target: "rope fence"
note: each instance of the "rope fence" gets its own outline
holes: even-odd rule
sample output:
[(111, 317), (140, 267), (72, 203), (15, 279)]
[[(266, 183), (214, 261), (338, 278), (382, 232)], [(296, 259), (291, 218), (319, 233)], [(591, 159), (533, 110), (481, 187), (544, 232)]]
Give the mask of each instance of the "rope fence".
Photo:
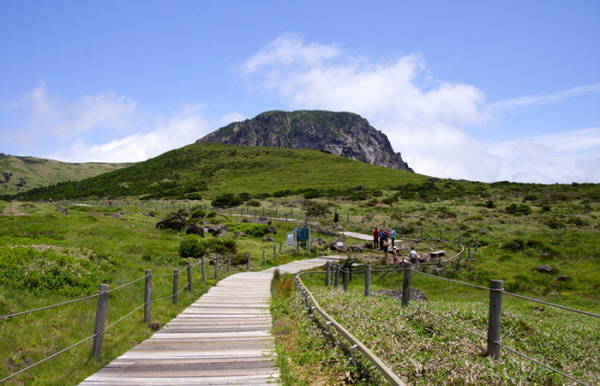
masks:
[(348, 291), (351, 273), (364, 273), (365, 296), (375, 295), (371, 292), (371, 272), (386, 272), (403, 271), (402, 290), (402, 307), (408, 307), (410, 300), (409, 296), (412, 284), (412, 272), (427, 277), (489, 292), (489, 306), (487, 337), (439, 314), (424, 308), (421, 304), (417, 307), (417, 311), (425, 313), (438, 320), (449, 324), (487, 342), (487, 353), (494, 359), (500, 359), (501, 349), (518, 356), (581, 385), (587, 385), (587, 383), (573, 376), (546, 364), (501, 342), (502, 296), (506, 295), (541, 304), (562, 309), (566, 311), (581, 314), (594, 318), (600, 318), (598, 314), (569, 307), (549, 302), (523, 295), (516, 294), (505, 291), (501, 280), (491, 280), (489, 287), (474, 284), (439, 276), (416, 270), (407, 264), (400, 267), (392, 267), (372, 268), (366, 265), (366, 269), (352, 270), (352, 266), (348, 267), (339, 264), (327, 263), (325, 272), (319, 271), (307, 272), (312, 274), (319, 273), (325, 273), (325, 286), (337, 287), (342, 282), (344, 291)]

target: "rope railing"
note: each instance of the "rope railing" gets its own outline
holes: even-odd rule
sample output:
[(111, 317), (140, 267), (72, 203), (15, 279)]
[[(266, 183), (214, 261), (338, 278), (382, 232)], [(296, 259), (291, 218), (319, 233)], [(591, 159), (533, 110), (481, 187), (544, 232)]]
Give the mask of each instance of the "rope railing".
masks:
[[(150, 270), (146, 270), (146, 275), (121, 284), (111, 289), (105, 284), (100, 285), (100, 291), (94, 294), (38, 308), (6, 315), (0, 316), (0, 320), (8, 319), (12, 317), (49, 309), (94, 298), (98, 299), (96, 314), (96, 323), (93, 334), (63, 349), (54, 353), (43, 359), (0, 379), (0, 383), (11, 379), (53, 358), (88, 341), (93, 339), (92, 355), (99, 359), (101, 355), (105, 331), (107, 331), (142, 309), (144, 310), (144, 321), (148, 322), (151, 318), (151, 304), (163, 299), (173, 298), (173, 303), (177, 303), (178, 295), (185, 290), (192, 291), (192, 268), (201, 265), (202, 269), (202, 284), (206, 283), (205, 261), (196, 262), (180, 269), (173, 269), (172, 274), (163, 274), (153, 275)], [(117, 291), (125, 288), (143, 280), (145, 281), (144, 292), (144, 302), (109, 324), (105, 324), (109, 295)], [(151, 299), (152, 278), (168, 276), (173, 277), (173, 286), (172, 293), (163, 297)], [(179, 273), (185, 270), (188, 270), (187, 281), (182, 287), (177, 286)]]
[(332, 326), (354, 346), (351, 347), (358, 349), (373, 364), (392, 385), (406, 385), (380, 358), (379, 358), (365, 345), (353, 335), (345, 328), (322, 309), (313, 295), (303, 283), (301, 277), (302, 275), (312, 273), (323, 273), (323, 271), (310, 271), (296, 275), (296, 280), (300, 290), (302, 291), (306, 298), (310, 300), (313, 305), (309, 310), (309, 313), (314, 308), (323, 318), (327, 320), (327, 324)]
[[(500, 349), (505, 348), (508, 352), (521, 357), (579, 384), (586, 385), (587, 383), (568, 374), (552, 367), (509, 346), (502, 344), (500, 333), (501, 325), (502, 303), (501, 299), (504, 294), (525, 300), (547, 305), (571, 312), (582, 314), (596, 318), (600, 317), (600, 315), (590, 312), (568, 307), (534, 298), (505, 291), (503, 287), (503, 282), (499, 280), (492, 280), (489, 287), (482, 286), (434, 275), (413, 269), (409, 266), (391, 268), (371, 269), (367, 267), (365, 279), (365, 295), (370, 296), (371, 272), (389, 272), (403, 270), (404, 276), (402, 290), (402, 307), (408, 306), (411, 286), (411, 272), (460, 285), (487, 291), (490, 295), (490, 299), (487, 337), (456, 322), (427, 309), (420, 305), (417, 310), (426, 313), (436, 319), (452, 325), (477, 337), (486, 340), (488, 345), (488, 354), (495, 359), (500, 359)], [(348, 272), (336, 264), (327, 264), (326, 286), (330, 286), (330, 272), (335, 275), (334, 284), (337, 288), (338, 282), (337, 276), (341, 271)], [(344, 275), (344, 290), (348, 291), (347, 275)]]

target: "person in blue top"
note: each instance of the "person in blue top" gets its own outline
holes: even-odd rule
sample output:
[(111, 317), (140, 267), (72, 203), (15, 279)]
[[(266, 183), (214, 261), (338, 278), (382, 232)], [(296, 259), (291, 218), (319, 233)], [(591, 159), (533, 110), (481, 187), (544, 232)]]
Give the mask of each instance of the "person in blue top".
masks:
[(391, 244), (392, 248), (395, 247), (395, 237), (396, 239), (397, 232), (396, 228), (392, 228), (390, 235)]
[(382, 229), (379, 233), (380, 246), (380, 250), (387, 250), (387, 243), (388, 233), (384, 230), (386, 229)]

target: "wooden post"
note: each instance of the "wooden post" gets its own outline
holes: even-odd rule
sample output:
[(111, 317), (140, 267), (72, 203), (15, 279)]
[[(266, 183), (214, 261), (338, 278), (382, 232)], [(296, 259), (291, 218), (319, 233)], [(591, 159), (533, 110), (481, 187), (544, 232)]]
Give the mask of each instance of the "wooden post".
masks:
[(172, 291), (172, 301), (175, 305), (178, 301), (178, 288), (179, 276), (179, 272), (177, 269), (173, 269)]
[(500, 358), (501, 354), (501, 327), (502, 305), (503, 280), (490, 280), (489, 306), (488, 323), (487, 348), (487, 354), (496, 360)]
[(325, 286), (329, 286), (331, 282), (331, 264), (328, 260), (328, 262), (326, 262), (326, 269), (325, 282)]
[(151, 307), (152, 285), (152, 271), (146, 268), (145, 272), (145, 276), (144, 299), (144, 322), (150, 323), (151, 319)]
[(228, 255), (227, 258), (227, 267), (226, 271), (228, 272), (230, 271), (231, 263), (231, 255)]
[(251, 257), (252, 257), (251, 253), (248, 253), (247, 256), (247, 270), (250, 270), (251, 268)]
[(283, 243), (281, 241), (279, 244), (278, 252), (280, 255), (282, 251), (282, 247)]
[(275, 260), (277, 256), (276, 251), (276, 244), (273, 244), (273, 260)]
[(264, 248), (262, 251), (263, 263), (264, 266), (266, 263), (266, 252)]
[(201, 259), (201, 272), (202, 282), (203, 284), (206, 283), (206, 268), (205, 259), (203, 256)]
[(370, 296), (371, 288), (371, 271), (372, 269), (370, 265), (367, 265), (367, 267), (365, 273), (364, 296)]
[(218, 267), (220, 258), (217, 254), (215, 257), (214, 268), (214, 280), (218, 280)]
[(350, 271), (349, 269), (344, 269), (343, 272), (343, 288), (346, 293), (348, 291)]
[(192, 291), (192, 267), (191, 263), (188, 263), (186, 269), (187, 267), (187, 291)]
[(410, 295), (411, 280), (411, 276), (412, 270), (411, 272), (410, 266), (406, 265), (404, 268), (403, 279), (402, 300), (402, 307), (406, 307), (409, 305)]
[(288, 220), (288, 216), (286, 212), (285, 217), (285, 222), (289, 221)]
[(94, 334), (96, 334), (93, 340), (92, 354), (97, 360), (101, 359), (103, 347), (106, 317), (109, 294), (108, 293), (108, 284), (101, 284), (99, 287), (100, 294), (98, 297), (95, 323)]
[(337, 264), (335, 264), (333, 265), (334, 283), (334, 288), (337, 288), (339, 284), (339, 268)]

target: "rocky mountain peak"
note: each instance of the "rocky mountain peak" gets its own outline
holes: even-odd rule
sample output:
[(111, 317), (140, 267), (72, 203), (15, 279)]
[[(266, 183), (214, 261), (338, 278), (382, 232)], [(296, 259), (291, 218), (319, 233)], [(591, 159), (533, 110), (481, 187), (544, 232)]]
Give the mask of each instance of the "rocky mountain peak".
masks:
[(253, 146), (263, 146), (297, 148), (312, 148), (371, 164), (402, 170), (413, 171), (401, 158), (401, 154), (394, 151), (386, 135), (372, 127), (367, 120), (356, 114), (347, 112), (337, 112), (312, 110), (289, 111), (270, 111), (262, 113), (251, 119), (239, 122), (234, 122), (198, 140), (197, 142), (217, 142), (236, 145)]

